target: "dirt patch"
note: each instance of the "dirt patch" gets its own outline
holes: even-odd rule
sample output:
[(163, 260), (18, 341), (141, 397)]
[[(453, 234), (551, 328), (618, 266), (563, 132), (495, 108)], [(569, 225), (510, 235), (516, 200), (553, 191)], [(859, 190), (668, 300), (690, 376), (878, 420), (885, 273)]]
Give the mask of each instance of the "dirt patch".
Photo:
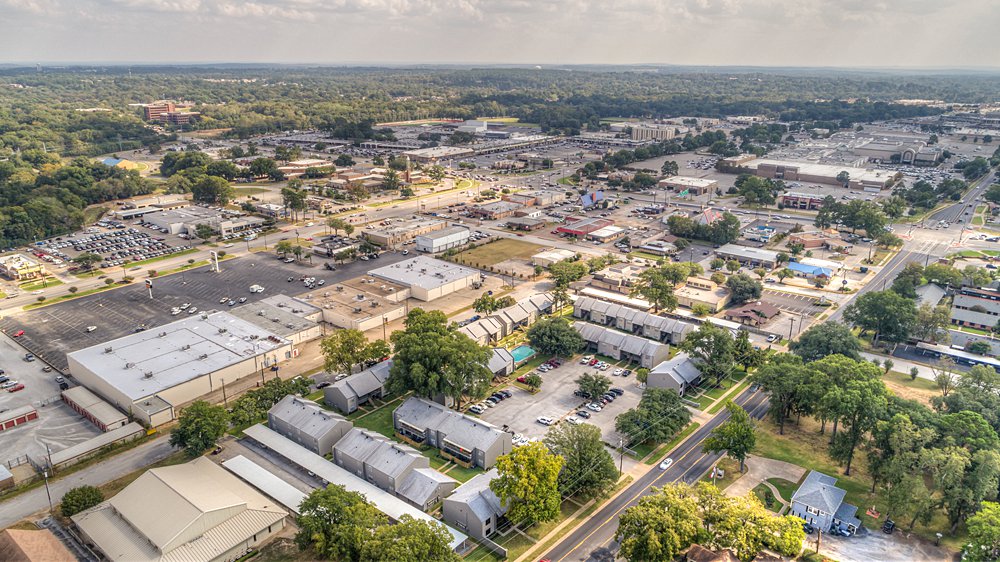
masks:
[(904, 385), (888, 379), (883, 379), (888, 389), (901, 398), (918, 401), (927, 406), (931, 407), (931, 398), (939, 394), (933, 391), (918, 389)]

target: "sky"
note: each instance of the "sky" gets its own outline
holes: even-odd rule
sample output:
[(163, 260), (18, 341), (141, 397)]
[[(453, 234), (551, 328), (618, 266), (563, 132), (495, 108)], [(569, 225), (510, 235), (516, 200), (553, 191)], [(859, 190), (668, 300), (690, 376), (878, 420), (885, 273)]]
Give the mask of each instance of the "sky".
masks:
[(1000, 42), (994, 38), (1000, 26), (1000, 0), (0, 0), (0, 63), (195, 63), (218, 62), (338, 64), (649, 64), (838, 67), (890, 67), (943, 68), (1000, 67)]

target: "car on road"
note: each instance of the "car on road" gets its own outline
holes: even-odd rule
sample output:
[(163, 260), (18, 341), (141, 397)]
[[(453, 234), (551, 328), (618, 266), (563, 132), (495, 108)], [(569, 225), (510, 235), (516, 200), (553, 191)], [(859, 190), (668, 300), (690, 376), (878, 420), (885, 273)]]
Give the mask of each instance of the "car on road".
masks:
[(661, 470), (665, 470), (669, 469), (672, 465), (674, 461), (670, 458), (666, 459), (660, 463), (659, 467)]
[(536, 417), (536, 422), (541, 424), (544, 425), (549, 426), (553, 425), (555, 420), (553, 418), (545, 416), (541, 416), (537, 418)]
[(774, 334), (770, 334), (766, 339), (767, 343), (772, 343), (778, 340), (779, 338), (780, 337)]
[(14, 338), (17, 338), (22, 336), (26, 333), (25, 332), (24, 330), (17, 330), (13, 335)]

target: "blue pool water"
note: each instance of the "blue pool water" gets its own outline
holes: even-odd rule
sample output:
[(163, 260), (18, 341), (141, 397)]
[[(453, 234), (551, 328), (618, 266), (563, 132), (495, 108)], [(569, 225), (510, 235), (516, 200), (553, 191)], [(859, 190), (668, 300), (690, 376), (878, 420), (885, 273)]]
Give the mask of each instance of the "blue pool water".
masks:
[(526, 345), (522, 345), (511, 350), (511, 354), (514, 360), (515, 364), (519, 364), (529, 359), (536, 354), (535, 350)]

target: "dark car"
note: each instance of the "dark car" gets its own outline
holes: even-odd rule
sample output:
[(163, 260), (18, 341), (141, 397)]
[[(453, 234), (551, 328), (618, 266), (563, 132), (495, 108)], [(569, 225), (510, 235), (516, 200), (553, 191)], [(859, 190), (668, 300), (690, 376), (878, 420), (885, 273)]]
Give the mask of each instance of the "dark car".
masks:
[(581, 410), (576, 413), (576, 415), (582, 418), (588, 419), (591, 417), (591, 413), (585, 410)]
[(620, 388), (614, 387), (616, 388), (611, 388), (610, 387), (609, 392), (614, 394), (618, 396), (622, 396), (624, 394), (624, 390)]
[(504, 389), (506, 390), (501, 390), (500, 393), (506, 398), (508, 398), (512, 397), (512, 392), (509, 390)]
[(319, 382), (316, 386), (317, 389), (322, 389), (330, 386), (332, 383), (328, 381)]
[(0, 383), (4, 383), (8, 381), (9, 379), (9, 377), (4, 376), (0, 376)]

